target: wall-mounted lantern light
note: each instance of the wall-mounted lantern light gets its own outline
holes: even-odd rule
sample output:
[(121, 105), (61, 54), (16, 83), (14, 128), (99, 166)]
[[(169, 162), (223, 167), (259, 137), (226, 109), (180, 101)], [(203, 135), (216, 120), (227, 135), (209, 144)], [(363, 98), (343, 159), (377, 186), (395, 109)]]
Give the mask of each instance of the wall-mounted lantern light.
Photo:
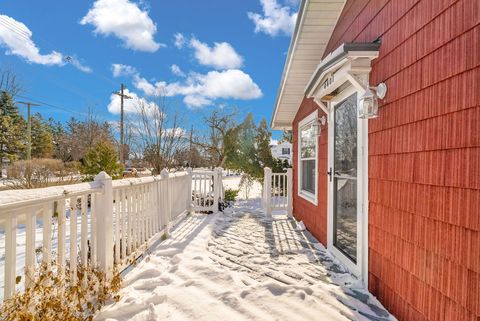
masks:
[(326, 117), (324, 116), (321, 117), (316, 119), (312, 125), (313, 133), (316, 136), (320, 136), (321, 132), (321, 126), (324, 126), (326, 123)]
[(385, 83), (381, 83), (376, 87), (368, 87), (363, 95), (360, 97), (358, 110), (359, 118), (366, 119), (374, 118), (378, 117), (378, 99), (383, 99), (385, 96), (387, 91), (387, 87)]

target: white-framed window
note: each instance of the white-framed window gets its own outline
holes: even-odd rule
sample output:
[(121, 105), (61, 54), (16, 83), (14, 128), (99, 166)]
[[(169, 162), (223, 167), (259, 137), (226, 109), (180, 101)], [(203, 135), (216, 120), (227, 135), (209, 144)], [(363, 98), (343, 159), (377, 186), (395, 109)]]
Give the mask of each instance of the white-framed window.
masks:
[(290, 148), (286, 147), (288, 148), (282, 148), (282, 155), (290, 155)]
[(298, 180), (298, 195), (315, 204), (317, 204), (317, 190), (318, 180), (317, 176), (318, 160), (317, 156), (318, 154), (318, 138), (315, 133), (313, 125), (317, 120), (317, 110), (299, 122), (298, 133), (298, 167), (299, 169), (297, 178)]

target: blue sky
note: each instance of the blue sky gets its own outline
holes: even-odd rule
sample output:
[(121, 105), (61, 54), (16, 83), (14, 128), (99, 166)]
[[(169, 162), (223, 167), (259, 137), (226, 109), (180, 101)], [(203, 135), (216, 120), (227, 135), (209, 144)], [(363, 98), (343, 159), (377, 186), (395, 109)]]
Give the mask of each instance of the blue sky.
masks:
[[(176, 106), (185, 118), (184, 127), (189, 128), (193, 123), (197, 129), (202, 126), (201, 117), (211, 109), (237, 105), (241, 117), (252, 111), (257, 122), (264, 117), (270, 120), (298, 6), (298, 0), (210, 0), (206, 1), (190, 0), (161, 1), (150, 0), (44, 1), (14, 0), (2, 2), (0, 13), (0, 65), (16, 72), (25, 88), (24, 96), (53, 105), (36, 107), (46, 118), (51, 116), (63, 121), (73, 116), (82, 118), (90, 107), (102, 119), (113, 121), (118, 119), (118, 100), (110, 94), (124, 82), (132, 96), (153, 104), (159, 96), (167, 96), (171, 106)], [(128, 111), (136, 112), (133, 107)]]

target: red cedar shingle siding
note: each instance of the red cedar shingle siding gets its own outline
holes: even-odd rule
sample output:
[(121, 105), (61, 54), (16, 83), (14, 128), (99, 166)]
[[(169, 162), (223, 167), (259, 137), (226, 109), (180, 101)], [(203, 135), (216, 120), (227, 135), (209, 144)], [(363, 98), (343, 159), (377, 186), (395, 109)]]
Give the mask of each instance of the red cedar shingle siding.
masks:
[[(458, 321), (480, 321), (480, 0), (348, 0), (326, 50), (325, 56), (344, 42), (372, 41), (381, 35), (382, 41), (379, 58), (374, 61), (370, 79), (372, 84), (387, 82), (388, 93), (380, 108), (379, 118), (369, 121), (369, 289), (399, 320)], [(327, 209), (327, 137), (325, 128), (320, 138), (319, 183), (319, 206), (315, 207), (299, 197), (294, 196), (294, 212), (321, 242), (326, 244)], [(294, 122), (294, 165), (297, 160), (296, 134), (298, 122), (314, 110), (315, 104), (310, 100), (304, 100)], [(296, 195), (296, 169), (294, 189)]]
[[(295, 217), (299, 220), (303, 220), (309, 230), (319, 241), (325, 245), (327, 244), (327, 193), (323, 192), (327, 190), (327, 176), (328, 156), (327, 152), (328, 144), (328, 140), (326, 135), (321, 135), (318, 144), (318, 153), (319, 157), (318, 164), (318, 189), (317, 193), (318, 201), (316, 206), (298, 195), (298, 152), (298, 122), (319, 108), (311, 99), (304, 99), (297, 114), (293, 124), (293, 156), (292, 161), (293, 165), (293, 191), (294, 195), (293, 210)], [(321, 128), (324, 133), (328, 132), (327, 126)]]

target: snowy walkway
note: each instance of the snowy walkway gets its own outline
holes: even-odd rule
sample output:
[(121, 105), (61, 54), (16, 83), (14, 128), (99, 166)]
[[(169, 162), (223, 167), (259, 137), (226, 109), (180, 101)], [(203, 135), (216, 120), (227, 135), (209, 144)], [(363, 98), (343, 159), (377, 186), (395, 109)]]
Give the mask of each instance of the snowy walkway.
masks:
[(322, 246), (306, 233), (295, 230), (293, 221), (282, 215), (268, 221), (258, 208), (258, 204), (245, 202), (224, 214), (206, 215), (195, 214), (187, 217), (175, 227), (170, 238), (156, 246), (148, 256), (127, 275), (121, 301), (104, 309), (94, 320), (143, 320), (147, 321), (162, 320), (223, 320), (296, 320), (370, 320), (377, 321), (394, 320), (368, 292), (357, 288), (358, 282), (327, 254)]

